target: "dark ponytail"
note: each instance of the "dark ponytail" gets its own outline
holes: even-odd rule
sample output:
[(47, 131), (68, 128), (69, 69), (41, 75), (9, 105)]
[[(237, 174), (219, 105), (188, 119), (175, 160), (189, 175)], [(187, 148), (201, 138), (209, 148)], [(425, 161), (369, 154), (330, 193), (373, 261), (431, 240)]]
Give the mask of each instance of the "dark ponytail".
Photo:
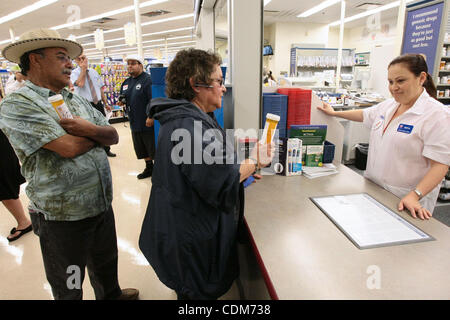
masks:
[(418, 78), (422, 72), (426, 73), (427, 77), (423, 85), (429, 95), (437, 100), (437, 90), (433, 80), (431, 76), (428, 72), (428, 69), (425, 58), (422, 54), (404, 54), (406, 55), (399, 56), (389, 63), (388, 69), (393, 65), (403, 63), (408, 69), (411, 72)]
[(427, 77), (424, 83), (423, 82), (423, 86), (426, 90), (429, 95), (434, 98), (437, 99), (437, 89), (430, 74), (428, 73), (427, 72)]

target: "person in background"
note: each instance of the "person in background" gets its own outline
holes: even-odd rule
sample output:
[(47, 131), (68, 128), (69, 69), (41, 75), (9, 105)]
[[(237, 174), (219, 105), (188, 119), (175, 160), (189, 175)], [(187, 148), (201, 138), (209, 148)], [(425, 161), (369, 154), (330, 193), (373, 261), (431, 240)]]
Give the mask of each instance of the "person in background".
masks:
[(441, 183), (448, 170), (450, 163), (450, 112), (441, 103), (436, 100), (436, 88), (430, 75), (424, 57), (419, 54), (407, 54), (396, 58), (388, 65), (388, 74), (389, 90), (393, 97), (375, 106), (362, 110), (336, 111), (329, 105), (325, 103), (317, 108), (330, 115), (361, 122), (370, 130), (369, 146), (367, 166), (364, 176), (401, 198), (397, 210), (408, 210), (414, 218), (429, 219), (432, 215), (438, 195)]
[[(83, 54), (82, 54), (74, 59), (77, 64), (77, 68), (74, 69), (71, 74), (71, 80), (69, 84), (69, 88), (73, 85), (75, 93), (87, 99), (94, 108), (102, 113), (106, 118), (105, 107), (108, 111), (112, 111), (111, 106), (108, 105), (104, 90), (104, 84), (99, 74), (93, 69), (89, 67), (88, 58)], [(116, 155), (110, 151), (110, 146), (104, 146), (105, 151), (109, 157), (116, 157)]]
[(270, 146), (259, 144), (241, 164), (237, 163), (236, 153), (232, 152), (224, 131), (217, 122), (213, 112), (221, 107), (222, 97), (226, 90), (220, 65), (222, 61), (218, 55), (201, 50), (189, 49), (179, 51), (167, 70), (166, 79), (167, 86), (166, 91), (168, 98), (157, 98), (152, 100), (149, 112), (150, 117), (160, 121), (161, 126), (159, 131), (151, 193), (139, 240), (139, 247), (163, 283), (176, 292), (178, 299), (216, 299), (227, 292), (238, 275), (239, 269), (237, 250), (237, 241), (238, 229), (242, 227), (244, 204), (243, 182), (257, 169), (266, 166), (271, 162), (272, 154)]
[[(26, 190), (30, 202), (29, 211), (34, 232), (39, 237), (46, 276), (56, 300), (81, 299), (83, 295), (82, 286), (87, 268), (96, 299), (137, 299), (139, 292), (135, 289), (121, 289), (118, 282), (118, 254), (114, 215), (111, 204), (113, 195), (111, 174), (108, 159), (102, 146), (116, 144), (119, 138), (117, 132), (98, 111), (94, 110), (87, 100), (64, 89), (69, 84), (73, 58), (80, 55), (82, 48), (78, 43), (62, 38), (56, 30), (41, 28), (28, 31), (21, 35), (18, 41), (5, 47), (1, 54), (8, 60), (20, 64), (22, 71), (28, 78), (24, 87), (6, 97), (0, 105), (0, 127), (9, 140), (22, 164), (22, 173), (28, 183)], [(57, 94), (61, 95), (68, 110), (74, 119), (61, 119), (47, 98)]]
[(144, 179), (152, 176), (153, 168), (153, 161), (155, 150), (155, 139), (154, 134), (153, 119), (147, 117), (147, 107), (152, 98), (151, 79), (149, 74), (144, 71), (144, 60), (139, 55), (129, 55), (126, 59), (128, 72), (130, 77), (125, 80), (121, 86), (120, 95), (125, 98), (126, 103), (120, 102), (119, 105), (126, 105), (131, 128), (133, 144), (137, 158), (145, 160), (146, 166), (143, 172), (137, 175), (137, 179)]
[(12, 74), (11, 75), (8, 79), (5, 85), (5, 95), (7, 95), (11, 93), (24, 86), (26, 78), (21, 72), (21, 68), (17, 65), (11, 66), (11, 70)]
[[(25, 180), (20, 171), (20, 164), (16, 155), (7, 138), (0, 129), (0, 150), (2, 150), (2, 155), (0, 158), (0, 200), (6, 208), (13, 216), (17, 222), (18, 226), (13, 228), (7, 238), (11, 242), (17, 240), (25, 234), (31, 231), (32, 227), (30, 219), (26, 216), (21, 202), (19, 198), (20, 186)], [(0, 90), (0, 103), (3, 97)]]

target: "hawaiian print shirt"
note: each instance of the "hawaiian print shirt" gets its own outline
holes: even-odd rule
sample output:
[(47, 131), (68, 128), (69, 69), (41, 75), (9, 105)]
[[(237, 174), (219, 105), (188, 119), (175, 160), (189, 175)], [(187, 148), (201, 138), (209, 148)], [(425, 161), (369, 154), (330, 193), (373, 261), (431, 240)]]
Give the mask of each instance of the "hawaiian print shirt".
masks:
[[(89, 151), (74, 158), (64, 158), (52, 151), (42, 148), (48, 143), (63, 136), (68, 133), (59, 124), (59, 117), (55, 110), (48, 101), (48, 97), (55, 94), (48, 89), (34, 85), (31, 81), (26, 81), (25, 86), (6, 97), (0, 104), (0, 128), (8, 138), (22, 164), (22, 174), (28, 182), (26, 193), (30, 201), (30, 209), (43, 213), (46, 220), (63, 221), (75, 221), (98, 215), (110, 207), (112, 200), (112, 179), (108, 159), (103, 147), (99, 145)], [(61, 94), (72, 115), (81, 117), (99, 126), (110, 125), (101, 113), (91, 106), (88, 101), (80, 96), (63, 89)]]

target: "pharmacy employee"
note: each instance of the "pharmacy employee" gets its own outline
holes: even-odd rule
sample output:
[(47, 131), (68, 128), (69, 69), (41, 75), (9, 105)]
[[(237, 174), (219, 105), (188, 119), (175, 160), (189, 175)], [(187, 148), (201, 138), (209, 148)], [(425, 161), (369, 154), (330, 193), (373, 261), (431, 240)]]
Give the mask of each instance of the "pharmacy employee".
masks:
[(336, 116), (350, 120), (362, 122), (367, 127), (371, 129), (367, 165), (365, 176), (402, 199), (397, 206), (399, 210), (409, 210), (414, 218), (418, 216), (422, 219), (430, 219), (438, 196), (441, 182), (449, 169), (450, 161), (450, 112), (446, 107), (436, 100), (436, 89), (432, 79), (428, 72), (426, 61), (422, 55), (408, 54), (396, 58), (389, 64), (388, 71), (389, 90), (393, 97), (373, 107), (362, 110), (334, 111), (332, 107), (325, 103), (318, 108), (329, 115)]

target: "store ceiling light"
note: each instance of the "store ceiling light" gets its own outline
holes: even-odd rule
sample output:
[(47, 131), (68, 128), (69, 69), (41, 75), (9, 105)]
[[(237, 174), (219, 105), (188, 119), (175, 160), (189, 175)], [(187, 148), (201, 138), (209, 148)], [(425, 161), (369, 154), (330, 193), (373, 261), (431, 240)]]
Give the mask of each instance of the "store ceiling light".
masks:
[[(95, 20), (120, 14), (122, 13), (129, 12), (134, 10), (134, 6), (132, 5), (133, 6), (129, 6), (119, 9), (110, 11), (100, 14), (82, 19), (81, 19), (68, 23), (53, 27), (50, 29), (57, 30), (65, 28), (68, 28), (75, 25), (80, 25), (80, 24)], [(169, 1), (167, 0), (153, 0), (151, 1), (144, 2), (139, 5), (140, 9), (141, 8)]]
[(318, 5), (298, 15), (297, 17), (302, 18), (304, 18), (312, 15), (322, 10), (340, 2), (342, 1), (340, 0), (326, 0)]
[[(78, 20), (73, 22), (57, 26), (52, 27), (49, 29), (58, 30), (63, 28), (67, 28), (71, 26), (76, 25), (101, 18), (106, 17), (108, 14), (111, 15), (134, 10), (134, 6), (129, 6), (124, 8), (108, 12), (87, 18)], [(151, 0), (153, 1), (148, 1), (140, 4), (140, 8), (141, 8), (156, 4), (169, 1), (170, 0)], [(122, 27), (114, 29), (104, 31), (104, 33), (109, 33), (125, 29)], [(84, 34), (85, 35), (76, 36), (76, 39), (92, 36), (94, 35), (94, 33)], [(182, 16), (172, 17), (170, 21), (174, 20), (186, 18), (186, 14)], [(0, 45), (12, 42), (9, 38), (6, 40), (0, 41)], [(154, 24), (164, 22), (169, 20), (164, 19), (160, 19), (153, 22)], [(14, 39), (18, 40), (19, 36)], [(57, 0), (50, 0), (52, 1), (59, 1)], [(126, 9), (126, 11), (122, 11)], [(193, 16), (193, 14), (190, 15)]]
[[(193, 27), (184, 27), (186, 28), (181, 28), (169, 30), (165, 30), (165, 31), (150, 33), (141, 35), (144, 36), (142, 37), (151, 35), (162, 34), (172, 32), (181, 31), (191, 29), (193, 29)], [(188, 16), (193, 16), (193, 14), (188, 14), (190, 15), (184, 15), (178, 16), (171, 18), (172, 20), (183, 19), (187, 17)], [(122, 27), (120, 28), (113, 29), (105, 31), (104, 30), (104, 34), (118, 31), (125, 29)], [(86, 37), (92, 36), (95, 34), (93, 33), (88, 33), (90, 34), (86, 34), (75, 37), (78, 39)], [(162, 19), (154, 21), (154, 24), (159, 23), (166, 22), (166, 19)]]
[[(189, 35), (185, 36), (179, 36), (175, 37), (163, 38), (145, 41), (141, 42), (144, 44), (144, 43), (148, 43), (159, 42), (167, 40), (173, 40), (189, 38), (193, 38), (196, 36), (194, 35)], [(129, 45), (127, 44), (121, 44), (119, 45), (105, 46), (104, 49), (109, 49), (114, 48), (125, 47)], [(92, 48), (88, 49), (84, 49), (84, 51), (97, 50), (99, 50), (95, 48)]]
[(0, 24), (2, 24), (6, 22), (14, 19), (29, 13), (59, 1), (60, 0), (42, 0), (36, 2), (31, 5), (25, 7), (0, 18)]
[[(175, 32), (180, 31), (192, 30), (194, 28), (192, 27), (184, 27), (186, 28), (182, 28), (167, 30), (159, 32), (150, 33), (146, 34), (143, 34), (142, 37), (146, 36), (163, 34)], [(120, 38), (118, 38), (106, 40), (103, 42), (111, 42), (116, 41), (123, 40), (126, 38), (122, 37)], [(95, 42), (92, 42), (90, 43), (84, 43), (83, 46), (95, 45)], [(171, 38), (167, 38), (168, 40), (177, 38), (178, 37), (173, 37)], [(190, 36), (182, 36), (185, 37), (192, 37)], [(111, 47), (117, 47), (115, 46), (108, 46)], [(195, 37), (195, 35), (192, 36)], [(125, 45), (120, 45), (123, 46)]]
[[(168, 48), (169, 47), (173, 45), (184, 44), (190, 43), (194, 43), (197, 41), (186, 41), (182, 42), (177, 42), (167, 43)], [(166, 46), (166, 44), (158, 44), (160, 45), (144, 46), (143, 49), (151, 48), (155, 48), (162, 47)], [(110, 51), (114, 53), (120, 52), (132, 50), (135, 50), (132, 48), (127, 48), (125, 49), (121, 49)]]
[(183, 27), (185, 28), (180, 28), (168, 30), (157, 32), (149, 33), (141, 35), (144, 37), (145, 36), (156, 35), (168, 33), (181, 31), (192, 30), (193, 30), (194, 27)]
[(188, 18), (192, 17), (193, 19), (194, 15), (193, 13), (190, 14), (182, 15), (174, 17), (162, 19), (157, 20), (144, 23), (141, 24), (141, 26), (145, 26), (160, 23), (165, 22), (182, 19)]
[[(396, 1), (389, 4), (370, 10), (361, 13), (344, 19), (344, 23), (346, 23), (352, 21), (381, 12), (390, 9), (397, 7), (400, 5), (400, 1)], [(329, 24), (330, 27), (336, 26), (340, 24), (342, 22), (339, 20)], [(406, 0), (406, 3), (408, 3), (415, 0)]]

